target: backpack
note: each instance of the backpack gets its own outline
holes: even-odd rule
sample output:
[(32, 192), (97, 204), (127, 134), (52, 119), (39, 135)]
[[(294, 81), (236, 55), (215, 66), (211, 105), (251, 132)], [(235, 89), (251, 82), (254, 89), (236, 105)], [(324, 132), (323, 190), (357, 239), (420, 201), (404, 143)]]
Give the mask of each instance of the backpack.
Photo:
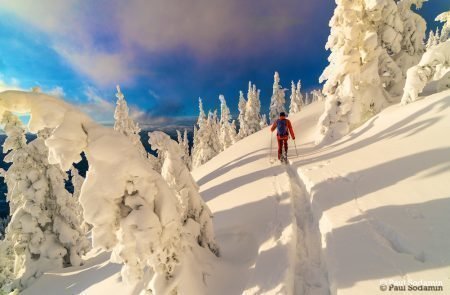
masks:
[(278, 119), (277, 122), (277, 135), (282, 136), (280, 137), (288, 136), (288, 132), (287, 121), (286, 119)]

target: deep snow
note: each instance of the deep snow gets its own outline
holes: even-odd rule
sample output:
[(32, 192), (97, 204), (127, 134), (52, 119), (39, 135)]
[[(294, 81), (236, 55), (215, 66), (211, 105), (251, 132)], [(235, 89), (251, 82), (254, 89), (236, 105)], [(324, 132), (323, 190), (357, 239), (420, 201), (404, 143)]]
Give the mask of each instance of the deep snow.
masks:
[[(441, 280), (447, 293), (450, 288), (450, 214), (450, 187), (448, 181), (450, 174), (450, 141), (448, 134), (450, 123), (450, 89), (405, 106), (396, 105), (389, 107), (341, 140), (323, 148), (313, 146), (316, 123), (323, 110), (323, 103), (313, 103), (291, 118), (296, 133), (299, 158), (295, 157), (292, 141), (289, 154), (291, 165), (270, 164), (269, 155), (275, 156), (275, 142), (267, 128), (240, 141), (194, 171), (194, 177), (200, 186), (200, 192), (214, 214), (214, 226), (222, 257), (210, 262), (212, 271), (206, 279), (210, 294), (335, 294), (378, 294), (380, 280)], [(85, 266), (47, 273), (22, 294), (133, 294), (132, 290), (121, 282), (119, 275), (121, 266), (110, 263), (106, 253), (92, 251)], [(270, 152), (270, 138), (273, 143)]]

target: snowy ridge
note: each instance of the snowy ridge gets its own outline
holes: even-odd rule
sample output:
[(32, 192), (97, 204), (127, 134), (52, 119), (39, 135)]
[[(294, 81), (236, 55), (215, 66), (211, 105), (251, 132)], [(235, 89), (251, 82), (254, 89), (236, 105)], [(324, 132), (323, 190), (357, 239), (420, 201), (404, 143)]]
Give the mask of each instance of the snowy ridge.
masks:
[[(275, 156), (275, 140), (266, 128), (238, 142), (203, 165), (194, 170), (193, 175), (200, 187), (200, 193), (214, 215), (213, 224), (221, 255), (219, 259), (209, 261), (210, 270), (205, 278), (208, 294), (221, 295), (250, 294), (379, 294), (380, 282), (392, 280), (441, 280), (445, 290), (449, 290), (450, 256), (449, 252), (450, 213), (450, 188), (447, 184), (450, 172), (450, 142), (444, 134), (450, 125), (450, 91), (445, 91), (406, 106), (395, 105), (388, 108), (336, 143), (325, 147), (314, 147), (315, 125), (324, 108), (322, 103), (313, 103), (291, 118), (296, 133), (298, 158), (290, 141), (290, 165), (269, 165), (269, 155)], [(45, 274), (22, 294), (137, 294), (124, 284), (120, 278), (120, 266), (110, 263), (105, 252), (92, 252), (85, 266)]]

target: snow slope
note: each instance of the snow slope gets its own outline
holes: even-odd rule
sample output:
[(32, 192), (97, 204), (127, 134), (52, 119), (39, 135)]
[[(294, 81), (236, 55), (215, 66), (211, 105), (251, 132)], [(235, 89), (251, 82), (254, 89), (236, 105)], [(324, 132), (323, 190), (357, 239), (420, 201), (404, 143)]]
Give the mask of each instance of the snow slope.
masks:
[[(450, 187), (447, 183), (450, 176), (450, 140), (448, 136), (450, 125), (450, 91), (446, 91), (405, 106), (395, 105), (388, 108), (349, 135), (329, 146), (321, 148), (313, 146), (315, 127), (323, 108), (321, 103), (313, 103), (291, 118), (296, 132), (299, 157), (295, 157), (295, 150), (291, 147), (289, 154), (291, 165), (285, 166), (269, 163), (270, 143), (272, 138), (272, 156), (275, 157), (275, 142), (267, 128), (237, 143), (194, 171), (194, 176), (201, 188), (201, 193), (215, 215), (214, 222), (217, 240), (221, 248), (222, 258), (210, 262), (212, 271), (206, 279), (211, 294), (329, 294), (379, 294), (380, 279), (442, 280), (445, 291), (450, 289)], [(121, 282), (119, 275), (120, 266), (109, 263), (107, 254), (92, 252), (86, 266), (46, 274), (22, 294), (137, 294)]]

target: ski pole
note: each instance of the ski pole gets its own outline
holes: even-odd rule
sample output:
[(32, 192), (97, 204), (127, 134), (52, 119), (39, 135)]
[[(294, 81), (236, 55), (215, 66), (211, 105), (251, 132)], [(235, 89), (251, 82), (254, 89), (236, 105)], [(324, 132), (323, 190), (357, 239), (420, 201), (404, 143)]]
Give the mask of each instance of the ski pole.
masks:
[(272, 133), (274, 132), (271, 132), (270, 137), (270, 146), (269, 159), (270, 163), (272, 160)]
[(297, 157), (299, 156), (298, 153), (296, 144), (295, 140), (293, 140), (294, 142), (295, 149)]

